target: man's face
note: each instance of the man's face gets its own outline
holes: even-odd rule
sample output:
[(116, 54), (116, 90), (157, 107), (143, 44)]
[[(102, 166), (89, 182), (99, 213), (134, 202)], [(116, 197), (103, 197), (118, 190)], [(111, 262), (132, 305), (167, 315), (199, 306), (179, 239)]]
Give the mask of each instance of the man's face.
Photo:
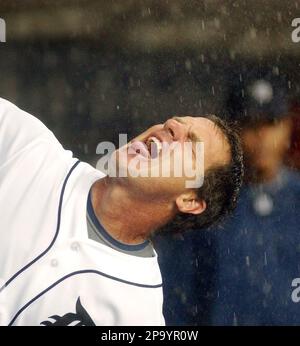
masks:
[(254, 181), (263, 182), (272, 179), (276, 176), (278, 169), (282, 164), (284, 155), (290, 143), (290, 134), (291, 126), (289, 118), (273, 123), (259, 123), (254, 127), (245, 128), (242, 133), (242, 140), (245, 154), (247, 169), (247, 176), (250, 181)]
[[(186, 181), (195, 181), (200, 177), (196, 175), (200, 171), (204, 172), (215, 165), (222, 165), (228, 163), (230, 156), (229, 146), (225, 137), (220, 130), (211, 120), (201, 117), (194, 117), (186, 116), (184, 117), (174, 117), (168, 120), (163, 124), (159, 124), (151, 127), (131, 141), (125, 146), (119, 149), (116, 153), (117, 164), (120, 169), (131, 170), (128, 175), (127, 180), (131, 184), (131, 188), (137, 188), (138, 193), (143, 193), (147, 196), (159, 197), (159, 195), (168, 197), (177, 195), (187, 190)], [(133, 177), (131, 173), (136, 171), (142, 173), (143, 176)], [(182, 174), (178, 176), (178, 166), (181, 166)], [(180, 155), (180, 151), (182, 160), (180, 160)], [(193, 168), (192, 172), (189, 168)], [(190, 175), (194, 172), (194, 176)], [(155, 177), (155, 172), (158, 173)]]

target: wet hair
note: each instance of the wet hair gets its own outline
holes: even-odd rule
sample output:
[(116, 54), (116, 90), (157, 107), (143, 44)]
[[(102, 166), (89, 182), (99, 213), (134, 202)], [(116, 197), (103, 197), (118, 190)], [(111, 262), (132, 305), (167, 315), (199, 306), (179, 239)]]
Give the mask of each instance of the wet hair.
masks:
[(215, 125), (226, 138), (230, 148), (231, 159), (229, 163), (222, 165), (217, 165), (206, 170), (203, 185), (197, 191), (198, 198), (206, 201), (206, 208), (203, 213), (196, 215), (179, 212), (175, 217), (164, 229), (173, 232), (181, 232), (185, 230), (197, 230), (210, 228), (218, 224), (229, 215), (230, 215), (235, 208), (244, 173), (242, 147), (236, 124), (230, 123), (214, 115), (205, 115), (204, 117), (212, 121)]

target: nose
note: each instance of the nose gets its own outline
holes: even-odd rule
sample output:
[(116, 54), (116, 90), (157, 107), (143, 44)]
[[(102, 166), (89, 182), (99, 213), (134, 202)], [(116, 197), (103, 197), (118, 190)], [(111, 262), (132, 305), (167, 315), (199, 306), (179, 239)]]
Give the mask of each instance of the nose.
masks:
[(169, 134), (172, 138), (173, 141), (183, 141), (186, 139), (187, 135), (187, 129), (185, 125), (179, 122), (174, 119), (170, 119), (166, 121), (165, 125), (165, 129)]

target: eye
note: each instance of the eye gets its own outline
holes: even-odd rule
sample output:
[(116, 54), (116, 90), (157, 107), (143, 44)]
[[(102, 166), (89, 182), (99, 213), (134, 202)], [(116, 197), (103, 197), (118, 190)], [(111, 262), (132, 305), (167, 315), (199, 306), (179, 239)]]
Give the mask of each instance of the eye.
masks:
[(168, 131), (172, 138), (174, 138), (175, 134), (173, 130), (170, 128), (168, 128)]

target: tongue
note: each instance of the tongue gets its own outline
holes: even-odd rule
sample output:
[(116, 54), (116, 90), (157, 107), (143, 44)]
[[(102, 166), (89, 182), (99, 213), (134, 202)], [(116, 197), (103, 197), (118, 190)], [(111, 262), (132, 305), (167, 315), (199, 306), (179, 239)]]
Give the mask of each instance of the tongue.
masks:
[(146, 146), (143, 142), (137, 141), (135, 141), (129, 146), (128, 151), (129, 154), (139, 154), (147, 158), (149, 158), (150, 155), (148, 150)]

